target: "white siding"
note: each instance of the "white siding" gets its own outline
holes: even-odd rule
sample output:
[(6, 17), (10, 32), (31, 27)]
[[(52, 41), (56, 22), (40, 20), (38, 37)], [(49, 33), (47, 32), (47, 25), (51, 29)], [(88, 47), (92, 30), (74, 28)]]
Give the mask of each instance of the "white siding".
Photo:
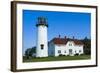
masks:
[[(47, 34), (47, 27), (45, 26), (41, 26), (43, 25), (37, 27), (37, 47), (36, 54), (37, 52), (36, 56), (39, 57), (47, 57), (48, 55), (48, 47)], [(41, 44), (45, 45), (44, 46), (44, 49), (41, 49)]]
[[(67, 55), (67, 51), (68, 52), (66, 48), (66, 45), (55, 45), (55, 56), (59, 56), (60, 54), (63, 55)], [(60, 51), (61, 51), (61, 53), (57, 52)], [(66, 50), (66, 54), (65, 52)]]
[[(78, 55), (83, 54), (83, 45), (75, 45), (73, 41), (69, 41), (66, 46), (67, 46), (68, 51), (70, 49), (72, 49), (72, 55), (70, 56), (74, 56), (76, 54), (80, 54)], [(68, 45), (71, 44), (73, 45)]]
[[(75, 52), (75, 47), (73, 41), (69, 41), (68, 43), (67, 41), (66, 49), (68, 50), (68, 54), (68, 55), (73, 56), (74, 56)], [(69, 50), (72, 50), (72, 55), (69, 51)]]
[(78, 45), (76, 46), (75, 47), (76, 53), (80, 54), (79, 55), (84, 53), (83, 48), (83, 46), (82, 45)]

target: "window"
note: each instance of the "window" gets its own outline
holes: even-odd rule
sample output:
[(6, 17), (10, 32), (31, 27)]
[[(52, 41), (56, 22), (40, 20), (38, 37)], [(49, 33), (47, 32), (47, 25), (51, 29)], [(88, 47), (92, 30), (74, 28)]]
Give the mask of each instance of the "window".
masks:
[(66, 51), (65, 52), (66, 54)]
[(61, 50), (58, 50), (59, 55), (61, 52)]
[(72, 46), (72, 44), (69, 44), (69, 46)]
[(81, 50), (78, 51), (81, 52)]
[(44, 45), (42, 43), (41, 45), (41, 49), (44, 49)]

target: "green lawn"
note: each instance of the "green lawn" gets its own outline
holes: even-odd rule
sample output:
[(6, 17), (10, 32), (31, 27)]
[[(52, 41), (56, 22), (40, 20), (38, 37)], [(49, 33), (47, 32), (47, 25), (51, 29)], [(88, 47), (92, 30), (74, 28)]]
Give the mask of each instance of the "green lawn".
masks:
[(39, 58), (35, 58), (25, 59), (27, 58), (23, 57), (23, 62), (38, 62), (51, 61), (57, 61), (70, 60), (81, 60), (90, 59), (92, 57), (89, 55), (82, 55), (78, 56), (63, 56), (55, 57), (51, 57)]

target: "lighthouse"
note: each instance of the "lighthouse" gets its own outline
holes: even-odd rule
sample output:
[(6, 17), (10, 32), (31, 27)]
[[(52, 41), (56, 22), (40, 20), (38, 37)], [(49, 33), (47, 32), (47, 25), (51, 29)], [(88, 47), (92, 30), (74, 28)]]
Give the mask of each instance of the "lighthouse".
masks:
[(47, 57), (48, 55), (48, 43), (47, 38), (48, 40), (47, 35), (47, 27), (48, 29), (47, 19), (44, 17), (38, 17), (37, 20), (37, 25), (36, 23), (37, 31), (37, 38), (36, 51), (36, 57)]

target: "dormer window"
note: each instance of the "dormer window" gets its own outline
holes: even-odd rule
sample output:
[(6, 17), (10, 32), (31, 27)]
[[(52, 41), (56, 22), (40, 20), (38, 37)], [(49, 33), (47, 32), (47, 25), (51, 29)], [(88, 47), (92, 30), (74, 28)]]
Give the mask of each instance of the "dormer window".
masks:
[(72, 46), (71, 42), (69, 45), (70, 46)]

